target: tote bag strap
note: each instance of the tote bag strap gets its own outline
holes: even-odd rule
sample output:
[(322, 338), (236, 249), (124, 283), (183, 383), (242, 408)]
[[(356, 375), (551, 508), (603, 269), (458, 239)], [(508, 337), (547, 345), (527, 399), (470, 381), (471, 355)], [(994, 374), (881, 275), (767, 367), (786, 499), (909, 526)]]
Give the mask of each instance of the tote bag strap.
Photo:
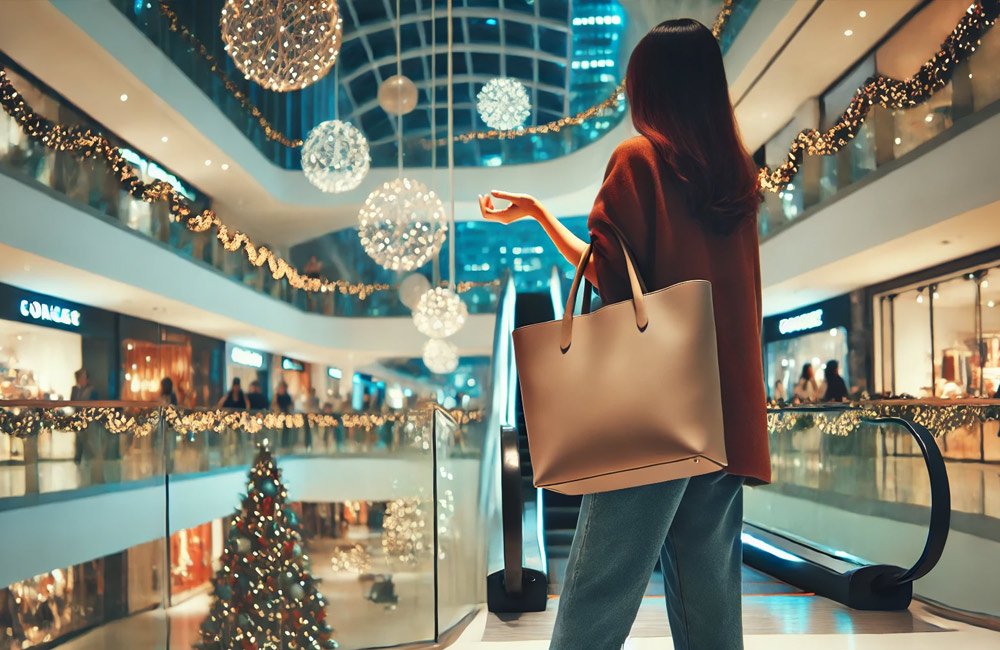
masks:
[[(644, 298), (645, 286), (638, 274), (633, 258), (618, 228), (612, 228), (623, 252), (632, 293), (632, 301), (635, 315), (636, 325), (639, 331), (644, 331), (648, 325), (648, 317)], [(563, 353), (569, 352), (572, 342), (572, 330), (574, 315), (574, 309), (580, 285), (584, 278), (586, 269), (591, 260), (593, 252), (592, 242), (584, 252), (576, 271), (563, 316), (560, 346)]]

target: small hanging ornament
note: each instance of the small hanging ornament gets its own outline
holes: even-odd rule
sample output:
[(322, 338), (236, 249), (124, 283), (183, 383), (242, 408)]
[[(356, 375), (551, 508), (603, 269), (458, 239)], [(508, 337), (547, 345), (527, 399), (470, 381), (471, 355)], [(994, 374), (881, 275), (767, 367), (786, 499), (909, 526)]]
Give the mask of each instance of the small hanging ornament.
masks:
[(491, 128), (502, 130), (513, 130), (522, 126), (532, 111), (528, 93), (524, 85), (515, 79), (509, 78), (495, 78), (488, 82), (477, 95), (477, 109), (484, 122)]
[(338, 120), (323, 121), (311, 130), (303, 146), (301, 158), (303, 173), (312, 184), (324, 192), (331, 193), (339, 193), (352, 190), (359, 186), (369, 171), (371, 161), (368, 142), (364, 135), (350, 123)]
[(453, 372), (457, 369), (459, 360), (457, 347), (452, 343), (443, 339), (429, 339), (425, 345), (423, 351), (423, 360), (426, 367), (432, 372), (436, 374), (448, 374)]
[(413, 312), (413, 318), (416, 328), (423, 334), (434, 339), (446, 338), (458, 332), (463, 326), (468, 316), (468, 310), (464, 302), (459, 295), (449, 288), (437, 287), (423, 294)]
[(382, 82), (378, 90), (377, 97), (379, 105), (389, 114), (399, 116), (408, 114), (416, 108), (418, 97), (417, 88), (412, 80), (400, 73), (389, 77)]
[(227, 0), (221, 12), (220, 29), (225, 49), (243, 75), (266, 89), (279, 92), (299, 90), (314, 83), (324, 76), (334, 64), (342, 44), (342, 20), (335, 0)]

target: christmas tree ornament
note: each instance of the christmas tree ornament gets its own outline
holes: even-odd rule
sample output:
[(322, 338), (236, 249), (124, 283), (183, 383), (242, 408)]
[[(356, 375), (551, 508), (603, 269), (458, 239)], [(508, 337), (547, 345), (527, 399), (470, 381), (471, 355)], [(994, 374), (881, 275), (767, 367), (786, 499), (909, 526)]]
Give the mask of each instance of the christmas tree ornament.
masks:
[(453, 372), (457, 369), (459, 360), (458, 353), (456, 346), (447, 340), (441, 339), (429, 339), (423, 349), (423, 360), (426, 367), (432, 372), (436, 374), (447, 374)]
[(402, 74), (396, 74), (385, 79), (379, 87), (377, 95), (379, 105), (389, 114), (399, 116), (405, 115), (413, 111), (417, 104), (418, 94), (417, 89), (413, 81)]
[(412, 273), (403, 278), (398, 287), (398, 294), (401, 302), (410, 309), (414, 309), (422, 296), (431, 289), (431, 284), (425, 275), (418, 273)]
[(335, 63), (342, 44), (342, 20), (335, 0), (227, 0), (221, 12), (220, 29), (226, 51), (245, 78), (253, 81), (268, 90), (280, 92), (299, 90), (317, 81), (325, 75)]
[(459, 295), (449, 288), (441, 287), (436, 287), (423, 295), (419, 300), (416, 307), (413, 311), (413, 320), (416, 327), (422, 334), (434, 339), (444, 339), (456, 333), (462, 328), (468, 317), (468, 310), (464, 302)]
[(531, 110), (530, 100), (527, 90), (523, 84), (515, 79), (509, 78), (494, 78), (485, 85), (477, 95), (477, 109), (484, 122), (493, 129), (512, 130), (521, 127), (530, 114)]
[(251, 548), (251, 544), (250, 540), (244, 537), (238, 537), (236, 541), (236, 545), (237, 551), (241, 554), (245, 554), (249, 552)]
[(422, 182), (406, 178), (397, 178), (383, 184), (369, 195), (359, 213), (359, 238), (366, 253), (383, 268), (396, 271), (411, 271), (422, 266), (439, 251), (446, 238), (448, 229), (446, 213), (440, 198)]
[(312, 184), (324, 192), (331, 193), (342, 193), (357, 188), (368, 173), (371, 161), (368, 142), (364, 135), (350, 123), (338, 120), (323, 121), (311, 130), (302, 148), (301, 159), (303, 173)]

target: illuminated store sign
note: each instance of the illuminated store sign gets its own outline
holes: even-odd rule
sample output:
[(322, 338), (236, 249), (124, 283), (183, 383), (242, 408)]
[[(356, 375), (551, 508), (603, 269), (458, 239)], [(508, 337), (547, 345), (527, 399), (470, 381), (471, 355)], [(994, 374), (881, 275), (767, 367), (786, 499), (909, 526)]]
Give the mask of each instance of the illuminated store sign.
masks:
[(822, 328), (824, 323), (823, 318), (823, 309), (816, 309), (805, 313), (790, 317), (781, 319), (778, 324), (778, 332), (783, 335), (812, 330)]
[(176, 191), (190, 200), (196, 200), (194, 193), (189, 189), (174, 175), (168, 172), (153, 161), (149, 161), (134, 151), (126, 148), (120, 149), (123, 158), (137, 167), (141, 173), (155, 180), (159, 180), (167, 183), (173, 187)]
[(256, 351), (234, 346), (231, 351), (230, 358), (233, 363), (258, 369), (264, 368), (264, 358), (262, 354)]
[(22, 316), (31, 320), (55, 323), (72, 327), (80, 327), (81, 321), (81, 313), (77, 310), (35, 300), (21, 299), (19, 305), (19, 310)]
[(287, 357), (282, 357), (282, 369), (290, 371), (294, 371), (301, 372), (305, 369), (304, 363)]
[(333, 379), (337, 379), (338, 380), (342, 378), (342, 370), (338, 368), (329, 367), (327, 372), (329, 377)]

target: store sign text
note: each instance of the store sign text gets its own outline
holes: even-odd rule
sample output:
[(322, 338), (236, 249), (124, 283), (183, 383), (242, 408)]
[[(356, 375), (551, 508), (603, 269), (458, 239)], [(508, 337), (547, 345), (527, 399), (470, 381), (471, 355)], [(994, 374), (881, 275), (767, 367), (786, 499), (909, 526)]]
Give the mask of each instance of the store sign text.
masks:
[(302, 372), (305, 368), (303, 363), (283, 356), (282, 363), (282, 367), (284, 370)]
[(342, 378), (342, 370), (338, 368), (328, 367), (328, 376), (333, 379), (337, 379), (338, 380)]
[(70, 309), (56, 305), (22, 299), (19, 306), (21, 315), (32, 320), (50, 322), (75, 327), (80, 327), (81, 314), (78, 310)]
[(784, 335), (794, 333), (815, 329), (823, 327), (823, 309), (817, 309), (802, 314), (780, 320), (778, 326), (779, 333)]
[(261, 369), (264, 364), (264, 356), (258, 352), (238, 347), (233, 347), (231, 351), (230, 357), (233, 363), (254, 368)]

